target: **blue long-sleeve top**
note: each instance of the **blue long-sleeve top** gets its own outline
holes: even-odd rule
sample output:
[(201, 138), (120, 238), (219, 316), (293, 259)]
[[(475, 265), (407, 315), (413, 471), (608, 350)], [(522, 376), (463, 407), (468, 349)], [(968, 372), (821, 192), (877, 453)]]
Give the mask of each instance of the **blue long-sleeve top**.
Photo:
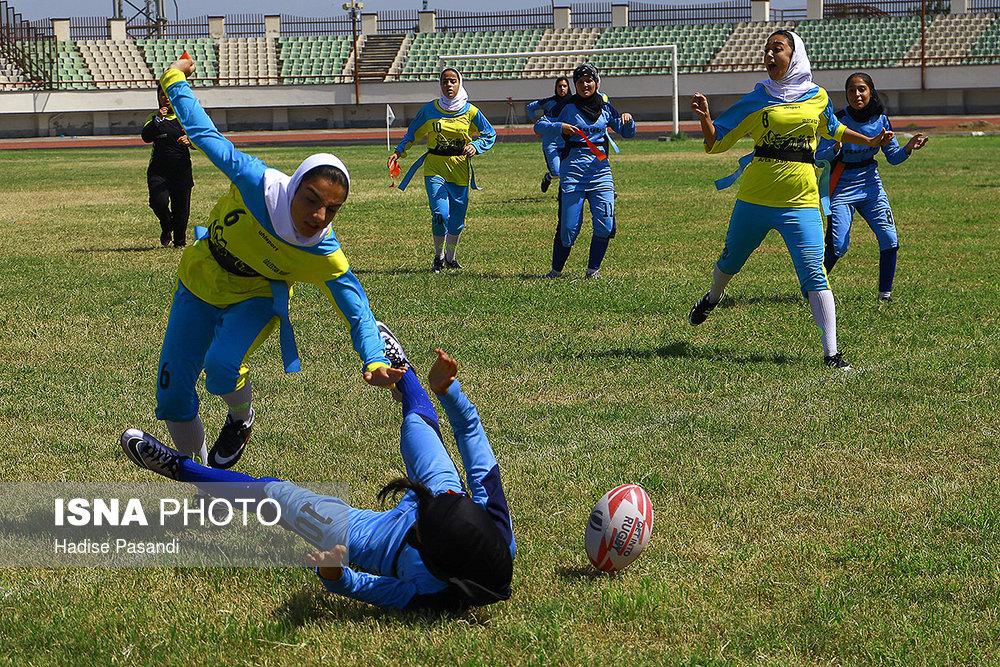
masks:
[(609, 127), (626, 139), (636, 135), (635, 122), (623, 123), (620, 115), (610, 103), (605, 100), (600, 115), (593, 123), (583, 115), (574, 103), (568, 102), (555, 112), (555, 117), (544, 116), (538, 119), (534, 126), (534, 132), (544, 139), (563, 137), (565, 144), (560, 170), (560, 189), (565, 190), (583, 190), (614, 189), (613, 180), (609, 158), (601, 161), (578, 135), (562, 136), (562, 124), (567, 123), (578, 127), (592, 143), (602, 147), (606, 155), (605, 135)]
[[(206, 302), (221, 308), (255, 297), (273, 297), (272, 282), (284, 282), (290, 287), (295, 282), (312, 282), (327, 296), (349, 328), (353, 346), (367, 371), (389, 364), (365, 291), (353, 273), (333, 230), (318, 245), (306, 247), (290, 244), (276, 233), (265, 202), (264, 188), (266, 165), (259, 159), (239, 151), (215, 126), (192, 92), (183, 72), (169, 68), (161, 78), (161, 84), (189, 138), (232, 183), (231, 191), (217, 202), (210, 215), (209, 238), (197, 241), (184, 252), (178, 271), (180, 280), (187, 289)], [(232, 266), (223, 268), (218, 257), (221, 253)]]
[(469, 158), (461, 153), (465, 145), (473, 145), (477, 155), (485, 152), (493, 146), (496, 139), (496, 132), (484, 115), (472, 104), (466, 103), (462, 110), (455, 112), (444, 111), (436, 100), (424, 104), (408, 127), (407, 131), (395, 149), (403, 158), (411, 146), (426, 137), (428, 153), (423, 163), (425, 177), (438, 175), (447, 182), (462, 186), (469, 186), (472, 179)]
[[(821, 141), (816, 152), (816, 159), (831, 161), (838, 156), (845, 165), (837, 183), (833, 196), (855, 191), (877, 191), (882, 187), (875, 158), (880, 150), (884, 153), (888, 164), (899, 165), (910, 156), (894, 137), (889, 144), (880, 148), (845, 143), (838, 152), (835, 141), (825, 139)], [(884, 130), (893, 130), (889, 118), (884, 114), (873, 117), (863, 122), (855, 121), (844, 108), (836, 114), (841, 123), (862, 135), (872, 137), (877, 135)], [(855, 166), (866, 162), (863, 166)]]
[[(430, 574), (416, 549), (406, 542), (407, 534), (417, 519), (417, 501), (413, 492), (407, 492), (396, 507), (378, 522), (378, 526), (367, 539), (368, 548), (373, 552), (360, 557), (351, 553), (352, 562), (364, 561), (372, 572), (364, 572), (345, 565), (341, 578), (336, 580), (319, 579), (330, 592), (374, 605), (403, 609), (436, 608), (446, 605), (448, 585)], [(509, 510), (500, 477), (499, 467), (482, 426), (477, 410), (464, 394), (457, 379), (444, 396), (439, 397), (450, 422), (461, 457), (469, 496), (491, 516), (508, 543), (512, 558), (516, 551)], [(294, 523), (294, 517), (284, 517)]]

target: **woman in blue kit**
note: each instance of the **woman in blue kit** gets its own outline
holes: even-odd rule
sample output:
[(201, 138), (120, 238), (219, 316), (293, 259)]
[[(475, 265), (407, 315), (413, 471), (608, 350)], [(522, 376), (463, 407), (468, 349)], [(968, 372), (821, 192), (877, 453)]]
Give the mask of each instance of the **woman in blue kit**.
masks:
[(574, 69), (573, 80), (577, 92), (535, 123), (534, 132), (545, 139), (562, 139), (564, 145), (561, 156), (558, 223), (553, 245), (552, 269), (545, 277), (559, 278), (582, 225), (584, 201), (589, 202), (593, 228), (586, 278), (596, 278), (611, 238), (615, 236), (614, 184), (608, 157), (607, 129), (611, 128), (625, 138), (634, 137), (636, 129), (632, 116), (627, 113), (620, 114), (599, 92), (600, 78), (597, 69), (588, 63)]
[[(128, 429), (121, 437), (121, 447), (136, 465), (176, 480), (199, 485), (212, 496), (231, 499), (272, 500), (280, 507), (281, 524), (303, 537), (316, 549), (306, 557), (330, 592), (375, 605), (399, 609), (453, 610), (509, 599), (516, 545), (498, 466), (474, 405), (464, 395), (456, 378), (457, 363), (441, 350), (429, 374), (429, 386), (438, 397), (448, 416), (465, 471), (466, 487), (442, 442), (436, 411), (412, 369), (398, 341), (382, 323), (378, 325), (393, 366), (407, 369), (396, 385), (403, 410), (400, 445), (407, 476), (388, 483), (378, 495), (381, 500), (403, 494), (395, 508), (381, 512), (351, 508), (338, 498), (319, 495), (286, 481), (268, 477), (259, 479), (233, 471), (204, 468), (140, 430)], [(259, 506), (263, 517), (268, 503)]]
[(414, 143), (419, 143), (426, 135), (428, 151), (410, 167), (399, 186), (400, 191), (404, 190), (418, 169), (422, 165), (432, 219), (432, 232), (435, 249), (431, 272), (440, 273), (442, 268), (462, 269), (456, 256), (459, 239), (465, 225), (470, 189), (477, 189), (470, 159), (490, 149), (495, 142), (496, 133), (484, 115), (468, 101), (461, 74), (453, 68), (445, 68), (440, 75), (441, 97), (424, 105), (410, 124), (405, 135), (388, 160), (390, 170)]
[[(296, 372), (300, 366), (288, 311), (292, 283), (311, 282), (327, 297), (348, 328), (366, 383), (388, 387), (403, 374), (390, 366), (365, 292), (352, 271), (331, 224), (347, 197), (351, 182), (346, 166), (334, 155), (320, 154), (307, 158), (291, 177), (236, 149), (216, 128), (195, 97), (186, 79), (196, 68), (192, 59), (176, 61), (161, 77), (161, 85), (191, 142), (233, 182), (228, 193), (218, 201), (210, 214), (206, 232), (181, 255), (178, 279), (159, 361), (156, 416), (164, 421), (177, 449), (214, 467), (227, 468), (235, 464), (245, 449), (254, 421), (247, 358), (278, 327), (285, 372)], [(221, 396), (229, 408), (226, 421), (209, 453), (207, 449), (195, 383), (204, 370), (206, 391)]]
[[(878, 300), (890, 301), (896, 266), (898, 239), (892, 210), (880, 178), (875, 158), (880, 148), (856, 145), (843, 145), (831, 140), (824, 140), (820, 144), (815, 157), (831, 162), (832, 168), (830, 183), (831, 212), (826, 233), (824, 265), (828, 274), (848, 250), (853, 217), (856, 210), (865, 219), (877, 238), (880, 250)], [(865, 135), (871, 135), (892, 128), (872, 79), (867, 73), (859, 72), (849, 76), (846, 82), (847, 107), (836, 115), (840, 121), (849, 128)], [(918, 132), (901, 148), (895, 139), (881, 148), (889, 164), (898, 165), (907, 159), (913, 151), (921, 149), (928, 139)]]
[[(546, 116), (569, 96), (570, 86), (568, 77), (561, 76), (556, 79), (553, 96), (529, 103), (526, 108), (529, 118), (533, 118), (539, 110)], [(559, 178), (561, 144), (560, 137), (548, 138), (542, 142), (543, 152), (546, 161), (547, 169), (541, 181), (541, 192), (547, 192), (552, 180)]]

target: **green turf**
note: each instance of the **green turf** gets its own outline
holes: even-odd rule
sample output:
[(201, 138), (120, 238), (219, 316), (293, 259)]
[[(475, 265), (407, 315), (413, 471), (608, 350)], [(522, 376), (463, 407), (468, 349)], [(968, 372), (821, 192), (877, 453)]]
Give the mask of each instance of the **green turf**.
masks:
[[(549, 269), (556, 200), (537, 191), (544, 164), (537, 144), (502, 144), (475, 161), (478, 182), (460, 252), (465, 271), (432, 276), (429, 214), (420, 179), (404, 194), (389, 188), (382, 148), (336, 149), (353, 171), (353, 192), (334, 225), (378, 316), (391, 324), (424, 374), (438, 345), (460, 360), (462, 385), (479, 408), (502, 468), (518, 544), (512, 600), (456, 619), (388, 612), (329, 596), (309, 571), (294, 569), (0, 570), (0, 662), (37, 664), (436, 664), (996, 663), (1000, 649), (998, 386), (998, 138), (936, 138), (908, 163), (881, 168), (902, 239), (893, 304), (876, 304), (878, 245), (862, 220), (855, 221), (852, 250), (832, 275), (841, 345), (856, 370), (846, 374), (823, 369), (819, 339), (781, 239), (772, 234), (733, 282), (722, 305), (700, 328), (687, 325), (687, 310), (706, 290), (736, 191), (715, 192), (711, 180), (729, 173), (740, 153), (706, 157), (697, 142), (621, 142), (623, 154), (614, 157), (618, 230), (598, 281), (582, 281), (590, 232), (586, 226), (560, 281), (536, 279)], [(129, 425), (166, 435), (153, 416), (156, 366), (180, 253), (157, 244), (158, 227), (145, 202), (147, 149), (4, 152), (0, 188), (0, 480), (147, 481), (118, 449), (117, 437)], [(314, 287), (304, 285), (291, 304), (304, 371), (283, 375), (275, 339), (254, 356), (257, 427), (241, 470), (298, 481), (349, 480), (354, 503), (372, 508), (380, 485), (400, 472), (398, 408), (381, 392), (363, 385), (344, 325)], [(595, 574), (582, 546), (583, 527), (594, 501), (624, 481), (642, 483), (657, 512), (652, 542), (634, 566), (616, 577)], [(228, 184), (202, 157), (196, 157), (192, 223), (201, 222)], [(270, 165), (290, 172), (311, 149), (255, 149)], [(212, 434), (224, 418), (221, 400), (204, 394), (202, 414)]]

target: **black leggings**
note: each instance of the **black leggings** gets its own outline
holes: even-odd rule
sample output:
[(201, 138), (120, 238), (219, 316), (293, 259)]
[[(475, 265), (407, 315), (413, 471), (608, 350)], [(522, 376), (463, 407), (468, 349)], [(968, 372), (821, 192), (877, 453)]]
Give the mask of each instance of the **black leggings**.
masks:
[(178, 184), (161, 176), (149, 175), (147, 179), (149, 188), (149, 205), (159, 220), (163, 236), (170, 235), (175, 245), (184, 245), (189, 218), (192, 187), (185, 182)]

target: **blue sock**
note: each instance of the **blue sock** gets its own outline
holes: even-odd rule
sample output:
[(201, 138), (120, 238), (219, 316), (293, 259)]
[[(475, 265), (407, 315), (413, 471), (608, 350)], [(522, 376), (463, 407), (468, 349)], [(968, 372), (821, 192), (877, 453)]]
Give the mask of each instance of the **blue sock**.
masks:
[(589, 255), (588, 268), (596, 272), (600, 267), (607, 250), (610, 238), (602, 238), (595, 235), (592, 238)]
[(407, 371), (401, 380), (396, 382), (396, 387), (402, 395), (402, 402), (403, 416), (413, 413), (417, 414), (441, 436), (437, 413), (428, 395), (411, 367)]
[(557, 232), (554, 241), (553, 250), (552, 269), (556, 271), (561, 272), (569, 256), (571, 248), (567, 248), (563, 246)]
[(879, 292), (891, 292), (895, 273), (898, 247), (894, 247), (881, 251), (879, 262)]
[[(210, 468), (201, 465), (188, 458), (184, 458), (179, 462), (177, 476), (179, 481), (195, 484), (201, 491), (215, 498), (221, 498), (234, 502), (238, 500), (242, 502), (248, 499), (259, 499), (263, 497), (263, 488), (266, 483), (281, 480), (271, 477), (256, 478), (236, 471)], [(255, 505), (247, 504), (247, 511), (251, 512), (255, 511)]]

